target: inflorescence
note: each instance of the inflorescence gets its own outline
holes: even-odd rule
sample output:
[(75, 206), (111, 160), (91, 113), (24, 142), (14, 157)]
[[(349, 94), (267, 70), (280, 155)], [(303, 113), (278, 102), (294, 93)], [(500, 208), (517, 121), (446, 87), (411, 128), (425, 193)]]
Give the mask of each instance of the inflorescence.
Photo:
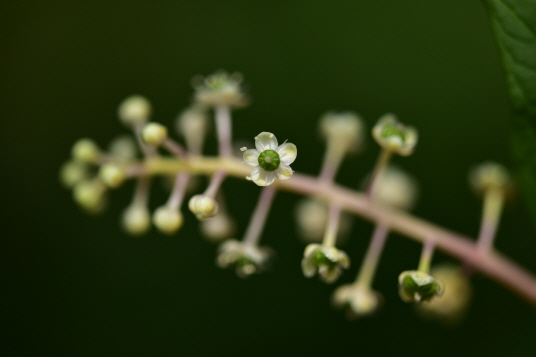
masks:
[[(383, 298), (372, 286), (379, 260), (389, 232), (395, 230), (406, 234), (423, 242), (423, 249), (417, 269), (404, 271), (398, 277), (399, 295), (403, 301), (416, 303), (420, 313), (449, 322), (458, 321), (467, 307), (471, 294), (469, 272), (479, 269), (507, 285), (508, 274), (495, 271), (487, 260), (497, 260), (511, 269), (512, 287), (531, 301), (536, 302), (536, 283), (532, 277), (493, 252), (493, 244), (504, 200), (512, 190), (512, 180), (504, 166), (490, 162), (475, 167), (470, 174), (470, 184), (484, 199), (483, 216), (479, 235), (475, 244), (463, 242), (459, 236), (453, 236), (401, 212), (409, 210), (414, 206), (417, 193), (416, 181), (405, 172), (389, 163), (393, 155), (410, 156), (418, 143), (418, 134), (415, 128), (402, 124), (394, 114), (389, 113), (382, 116), (372, 130), (372, 136), (381, 148), (376, 164), (368, 177), (362, 194), (356, 193), (345, 201), (336, 192), (335, 177), (344, 156), (362, 149), (366, 131), (363, 120), (353, 112), (328, 113), (321, 117), (319, 128), (327, 146), (321, 171), (315, 180), (295, 174), (291, 167), (297, 156), (297, 146), (287, 141), (280, 145), (274, 133), (263, 132), (255, 136), (255, 148), (241, 148), (242, 156), (239, 160), (233, 153), (231, 109), (245, 107), (250, 102), (242, 87), (242, 75), (219, 72), (205, 78), (194, 78), (194, 104), (177, 117), (176, 128), (186, 143), (185, 147), (170, 137), (166, 127), (150, 120), (152, 109), (148, 99), (137, 95), (129, 97), (120, 104), (118, 111), (119, 120), (133, 131), (133, 137), (122, 136), (114, 140), (106, 152), (90, 139), (80, 139), (73, 146), (71, 159), (61, 168), (61, 180), (66, 187), (72, 189), (74, 200), (88, 213), (99, 213), (106, 207), (108, 190), (119, 188), (125, 180), (134, 178), (137, 182), (132, 201), (123, 213), (122, 224), (127, 234), (138, 235), (146, 234), (152, 225), (165, 234), (172, 235), (179, 231), (184, 221), (181, 209), (195, 175), (203, 174), (211, 177), (205, 192), (192, 195), (187, 205), (189, 209), (202, 224), (202, 231), (210, 240), (221, 243), (216, 261), (218, 267), (235, 269), (238, 276), (245, 277), (265, 271), (274, 253), (270, 248), (259, 245), (262, 231), (277, 190), (285, 187), (283, 181), (289, 180), (302, 183), (285, 188), (309, 196), (299, 203), (295, 212), (300, 235), (308, 244), (304, 251), (301, 267), (306, 277), (317, 276), (326, 283), (334, 283), (351, 264), (347, 253), (337, 248), (337, 243), (347, 238), (350, 225), (348, 213), (373, 212), (368, 217), (375, 225), (370, 243), (354, 283), (344, 285), (336, 289), (333, 296), (333, 305), (345, 308), (350, 319), (374, 314), (382, 304)], [(235, 223), (225, 207), (222, 185), (228, 175), (244, 177), (262, 187), (259, 200), (242, 240), (231, 239), (235, 230)], [(149, 191), (153, 177), (160, 174), (174, 177), (169, 199), (151, 214), (148, 207)], [(202, 156), (210, 112), (213, 110), (219, 146), (217, 159)], [(431, 267), (431, 260), (436, 246), (461, 258), (467, 269), (452, 265)], [(171, 156), (162, 156), (159, 149), (165, 149)], [(144, 155), (140, 161), (138, 150)]]

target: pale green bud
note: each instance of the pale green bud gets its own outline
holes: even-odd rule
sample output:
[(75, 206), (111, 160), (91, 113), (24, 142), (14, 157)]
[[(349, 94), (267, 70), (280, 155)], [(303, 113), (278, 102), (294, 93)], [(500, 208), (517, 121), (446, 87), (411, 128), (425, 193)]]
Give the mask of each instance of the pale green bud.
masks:
[(121, 121), (125, 124), (131, 126), (139, 125), (147, 122), (151, 114), (152, 109), (149, 101), (145, 97), (137, 95), (132, 96), (128, 97), (120, 103), (118, 110), (118, 114)]
[(102, 165), (99, 172), (99, 176), (103, 183), (107, 186), (111, 188), (117, 188), (122, 185), (126, 178), (126, 174), (124, 169), (120, 166), (116, 164), (110, 163)]
[(409, 210), (413, 207), (417, 197), (417, 185), (415, 179), (403, 171), (393, 166), (389, 165), (385, 169), (382, 174), (377, 177), (377, 181), (375, 184), (373, 198), (374, 202), (394, 208), (405, 210)]
[(203, 235), (207, 237), (210, 241), (217, 242), (224, 240), (233, 236), (236, 230), (235, 223), (226, 213), (222, 212), (210, 219), (201, 222), (200, 228)]
[(79, 182), (74, 186), (73, 193), (74, 200), (78, 203), (81, 207), (90, 212), (96, 212), (100, 210), (103, 206), (105, 202), (105, 187), (99, 180), (93, 179), (91, 180), (83, 180)]
[(356, 151), (362, 147), (364, 142), (364, 134), (365, 126), (361, 118), (353, 112), (346, 112), (338, 113), (328, 112), (320, 120), (320, 131), (321, 133), (331, 145), (335, 145), (339, 147), (341, 152)]
[(147, 208), (143, 206), (135, 205), (131, 205), (124, 211), (122, 219), (122, 223), (123, 227), (129, 234), (134, 235), (141, 235), (145, 233), (149, 230), (150, 226), (150, 214)]
[(333, 305), (338, 308), (346, 308), (346, 315), (348, 319), (356, 319), (374, 314), (379, 308), (383, 300), (381, 294), (369, 288), (361, 286), (358, 284), (355, 283), (343, 285), (336, 289), (332, 298)]
[(122, 162), (129, 162), (135, 160), (136, 156), (138, 152), (136, 143), (134, 139), (130, 136), (125, 135), (116, 138), (110, 143), (109, 150), (109, 154), (115, 159)]
[(511, 188), (512, 180), (508, 171), (504, 166), (497, 163), (488, 161), (476, 166), (470, 171), (469, 180), (472, 187), (477, 193), (483, 193), (491, 189), (497, 189), (506, 190)]
[(212, 198), (205, 195), (194, 195), (190, 200), (188, 205), (191, 212), (195, 214), (196, 218), (199, 220), (204, 220), (210, 218), (214, 216), (218, 213), (219, 207), (217, 202)]
[(181, 212), (168, 206), (163, 206), (156, 209), (152, 217), (153, 223), (157, 228), (160, 232), (170, 235), (178, 231), (181, 227), (183, 223), (183, 217)]
[(60, 179), (63, 184), (66, 188), (73, 188), (76, 184), (85, 179), (87, 179), (89, 174), (87, 166), (81, 162), (72, 160), (72, 161), (65, 162), (62, 166), (60, 170)]
[(178, 132), (185, 138), (188, 149), (200, 150), (208, 129), (208, 125), (207, 110), (202, 106), (196, 106), (186, 110), (179, 115), (176, 126)]
[(85, 163), (98, 163), (101, 154), (100, 150), (94, 141), (90, 139), (84, 138), (79, 140), (72, 146), (72, 156), (74, 160), (79, 161)]
[(143, 128), (142, 135), (143, 141), (149, 145), (154, 146), (160, 146), (166, 141), (168, 137), (167, 128), (162, 125), (158, 123), (149, 123)]
[[(329, 209), (325, 202), (315, 199), (307, 198), (299, 201), (295, 210), (295, 214), (298, 231), (300, 238), (309, 243), (318, 243), (322, 241), (326, 228), (328, 220)], [(341, 213), (337, 236), (338, 242), (343, 243), (345, 239), (347, 239), (352, 223), (351, 217), (345, 213)]]

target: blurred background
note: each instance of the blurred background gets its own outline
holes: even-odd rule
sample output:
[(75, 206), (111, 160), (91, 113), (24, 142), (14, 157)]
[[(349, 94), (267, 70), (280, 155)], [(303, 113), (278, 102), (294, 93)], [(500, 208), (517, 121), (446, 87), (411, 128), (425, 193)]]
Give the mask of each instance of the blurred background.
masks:
[[(535, 308), (486, 277), (474, 277), (475, 297), (466, 320), (455, 328), (419, 319), (411, 307), (398, 299), (396, 278), (401, 271), (416, 268), (421, 246), (396, 234), (389, 238), (374, 287), (383, 293), (386, 303), (379, 316), (351, 323), (329, 305), (333, 288), (354, 279), (372, 230), (372, 224), (356, 218), (349, 242), (343, 247), (354, 261), (350, 271), (332, 286), (303, 277), (300, 266), (304, 245), (297, 237), (293, 211), (299, 197), (281, 192), (276, 200), (261, 242), (276, 249), (277, 259), (271, 272), (244, 280), (214, 266), (215, 246), (201, 237), (196, 220), (184, 209), (186, 224), (176, 237), (165, 237), (154, 231), (139, 240), (125, 235), (119, 224), (121, 212), (131, 200), (132, 183), (113, 193), (108, 211), (98, 218), (85, 215), (58, 182), (58, 168), (69, 156), (71, 145), (80, 137), (92, 137), (104, 148), (113, 137), (126, 131), (116, 118), (116, 107), (124, 97), (137, 92), (153, 100), (155, 120), (173, 126), (175, 116), (192, 101), (191, 77), (220, 69), (243, 72), (253, 105), (234, 114), (235, 139), (250, 139), (261, 131), (271, 131), (297, 145), (300, 153), (292, 169), (311, 174), (319, 172), (324, 146), (318, 136), (317, 120), (327, 110), (352, 110), (360, 113), (370, 128), (384, 112), (395, 112), (403, 122), (418, 127), (420, 139), (414, 156), (394, 160), (419, 179), (421, 196), (415, 214), (469, 236), (477, 235), (481, 203), (467, 186), (467, 169), (488, 158), (509, 165), (509, 105), (498, 56), (483, 6), (477, 1), (156, 1), (0, 1), (0, 97), (3, 203), (1, 248), (3, 355), (124, 356), (218, 353), (265, 355), (279, 353), (416, 355), (424, 352), (435, 355), (533, 356), (535, 351), (536, 321)], [(514, 202), (506, 209), (496, 247), (532, 271), (536, 271), (536, 240), (521, 202)], [(245, 181), (230, 179), (224, 184), (229, 208), (238, 223), (238, 239), (243, 235), (260, 189)], [(356, 188), (373, 164), (379, 149), (371, 139), (363, 155), (347, 159), (338, 177), (342, 184)], [(162, 204), (167, 196), (161, 185), (155, 185), (151, 199), (152, 209)], [(439, 252), (434, 261), (451, 261)], [(211, 138), (207, 151), (214, 153), (215, 143)]]

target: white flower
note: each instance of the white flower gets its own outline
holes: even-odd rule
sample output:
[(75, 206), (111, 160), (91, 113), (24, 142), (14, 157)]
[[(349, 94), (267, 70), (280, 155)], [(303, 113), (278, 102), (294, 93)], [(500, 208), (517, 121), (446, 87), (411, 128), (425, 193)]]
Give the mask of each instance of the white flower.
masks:
[(249, 149), (243, 153), (244, 162), (254, 168), (249, 178), (259, 186), (268, 186), (274, 182), (276, 176), (281, 180), (287, 180), (292, 176), (293, 172), (289, 165), (293, 163), (297, 155), (297, 149), (295, 145), (291, 143), (284, 143), (278, 147), (278, 142), (274, 134), (267, 132), (261, 132), (255, 139), (255, 143), (256, 149)]
[(222, 268), (234, 268), (239, 277), (244, 278), (256, 273), (260, 273), (266, 269), (269, 262), (269, 259), (273, 254), (270, 248), (248, 244), (235, 240), (228, 240), (219, 246), (219, 253), (216, 261), (218, 266)]
[(327, 283), (331, 283), (338, 279), (341, 274), (343, 269), (348, 269), (350, 265), (350, 261), (346, 253), (334, 247), (317, 244), (309, 244), (304, 251), (304, 256), (301, 263), (303, 272), (306, 277), (313, 277), (317, 272), (322, 280)]

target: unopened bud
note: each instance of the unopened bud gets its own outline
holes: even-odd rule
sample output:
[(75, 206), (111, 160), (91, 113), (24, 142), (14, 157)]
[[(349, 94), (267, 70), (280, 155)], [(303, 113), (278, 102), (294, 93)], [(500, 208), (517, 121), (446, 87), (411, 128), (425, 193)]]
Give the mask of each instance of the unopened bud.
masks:
[(99, 180), (93, 179), (91, 180), (85, 180), (81, 181), (74, 186), (73, 192), (73, 196), (75, 200), (81, 207), (90, 212), (98, 212), (103, 206), (105, 202), (105, 187)]
[(137, 95), (133, 95), (122, 101), (118, 109), (118, 114), (121, 121), (125, 124), (130, 126), (139, 125), (147, 122), (152, 110), (150, 102), (146, 98), (142, 96)]
[(109, 149), (109, 155), (115, 159), (122, 162), (128, 162), (132, 161), (136, 158), (137, 152), (137, 145), (134, 139), (130, 136), (125, 136), (116, 137), (110, 144)]
[(178, 231), (181, 227), (183, 223), (183, 217), (180, 211), (167, 206), (160, 207), (154, 212), (152, 220), (154, 225), (163, 233), (170, 235)]
[(382, 205), (404, 210), (408, 210), (412, 208), (417, 198), (417, 185), (415, 180), (405, 172), (393, 166), (389, 165), (385, 169), (383, 173), (377, 177), (377, 181), (374, 188), (373, 200)]
[(189, 204), (189, 208), (191, 212), (195, 214), (196, 218), (199, 220), (204, 220), (213, 217), (218, 213), (219, 207), (217, 202), (212, 198), (205, 195), (195, 195), (190, 199)]
[(137, 205), (131, 205), (124, 211), (122, 219), (122, 223), (124, 228), (129, 234), (134, 235), (141, 235), (145, 233), (149, 230), (150, 226), (150, 216), (149, 212), (146, 207)]
[(63, 164), (60, 170), (60, 179), (63, 184), (66, 188), (72, 188), (78, 183), (83, 180), (88, 178), (88, 168), (84, 163), (77, 161), (72, 160), (67, 162)]
[(473, 188), (476, 192), (483, 193), (491, 189), (498, 189), (505, 190), (511, 187), (512, 182), (509, 172), (504, 166), (494, 162), (485, 162), (475, 167), (470, 171), (469, 180)]
[(85, 163), (98, 163), (101, 154), (100, 150), (94, 141), (90, 139), (84, 138), (85, 139), (80, 139), (73, 145), (72, 152), (72, 156), (74, 160), (79, 161)]
[(167, 128), (160, 124), (152, 122), (154, 123), (149, 123), (143, 128), (142, 135), (143, 141), (149, 145), (154, 146), (159, 146), (164, 143), (168, 136), (167, 132)]
[(111, 188), (117, 188), (122, 185), (126, 177), (126, 174), (123, 168), (117, 164), (107, 163), (100, 168), (99, 175), (100, 178), (105, 185)]
[(225, 213), (223, 212), (210, 219), (206, 220), (202, 222), (200, 227), (201, 231), (209, 240), (214, 242), (218, 242), (231, 237), (234, 235), (236, 229), (234, 221)]
[(320, 129), (321, 133), (332, 145), (336, 145), (340, 147), (340, 151), (344, 152), (351, 151), (357, 151), (362, 147), (364, 140), (364, 130), (365, 126), (361, 118), (356, 114), (352, 112), (335, 113), (331, 112), (324, 115), (320, 120)]
[(206, 135), (208, 123), (207, 110), (202, 106), (196, 106), (183, 111), (177, 119), (177, 131), (185, 138), (187, 145), (190, 150), (200, 150), (203, 142)]

